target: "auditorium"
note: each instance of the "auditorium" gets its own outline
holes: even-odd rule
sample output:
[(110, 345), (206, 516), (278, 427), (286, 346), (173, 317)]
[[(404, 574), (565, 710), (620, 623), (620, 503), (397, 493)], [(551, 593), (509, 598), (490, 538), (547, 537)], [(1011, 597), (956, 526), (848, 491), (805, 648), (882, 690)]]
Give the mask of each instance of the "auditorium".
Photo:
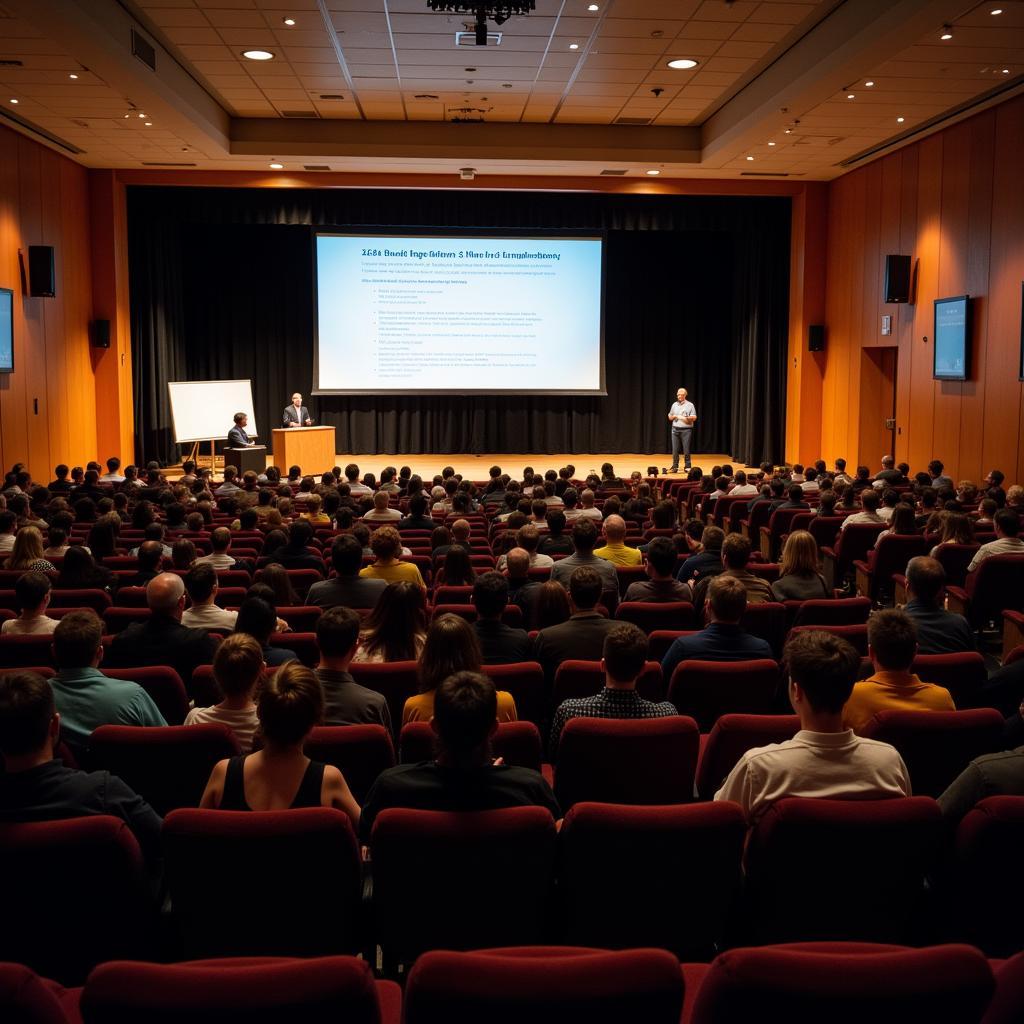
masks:
[(0, 0), (0, 1019), (15, 1024), (564, 1024), (728, 1024), (753, 1019), (801, 1024), (1014, 1024), (1024, 1015), (1024, 494), (1024, 0)]

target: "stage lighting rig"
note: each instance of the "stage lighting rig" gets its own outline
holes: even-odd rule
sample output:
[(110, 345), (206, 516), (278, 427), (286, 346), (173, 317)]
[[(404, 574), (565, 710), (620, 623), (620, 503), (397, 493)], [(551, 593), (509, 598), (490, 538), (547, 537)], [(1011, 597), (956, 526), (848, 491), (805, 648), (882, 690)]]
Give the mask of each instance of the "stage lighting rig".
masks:
[(517, 15), (527, 15), (535, 10), (535, 0), (491, 0), (491, 2), (479, 2), (479, 0), (427, 0), (427, 6), (431, 11), (475, 15), (476, 46), (487, 46), (487, 22), (492, 19), (496, 25), (501, 25), (511, 17)]

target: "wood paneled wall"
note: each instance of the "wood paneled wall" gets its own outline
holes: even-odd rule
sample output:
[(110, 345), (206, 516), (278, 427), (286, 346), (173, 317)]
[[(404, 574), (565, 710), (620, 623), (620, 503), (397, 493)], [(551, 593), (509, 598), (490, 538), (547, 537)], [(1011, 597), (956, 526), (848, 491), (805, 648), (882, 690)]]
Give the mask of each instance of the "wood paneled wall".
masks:
[[(821, 456), (830, 460), (838, 456), (875, 467), (882, 452), (862, 450), (863, 440), (878, 433), (860, 421), (880, 408), (863, 373), (862, 349), (889, 346), (897, 348), (896, 406), (897, 416), (896, 456), (921, 470), (933, 456), (941, 459), (952, 477), (979, 480), (992, 468), (1001, 468), (1010, 480), (1024, 481), (1024, 386), (1019, 380), (1021, 332), (1021, 286), (1024, 275), (1024, 97), (1015, 98), (837, 179), (829, 185), (826, 295), (827, 353), (822, 381)], [(967, 382), (933, 381), (933, 299), (966, 293), (972, 296), (973, 318), (971, 373)], [(884, 256), (908, 254), (918, 266), (913, 305), (884, 304)], [(881, 316), (892, 315), (893, 335), (881, 336)], [(804, 460), (820, 453), (800, 449)]]
[[(36, 478), (49, 480), (54, 463), (80, 464), (108, 453), (97, 452), (97, 397), (87, 329), (93, 308), (88, 173), (83, 167), (16, 133), (0, 126), (0, 285), (14, 290), (15, 372), (0, 375), (0, 461), (5, 470), (18, 461), (26, 463)], [(23, 250), (27, 267), (29, 244), (52, 245), (55, 250), (56, 298), (29, 298), (22, 290), (18, 253)]]

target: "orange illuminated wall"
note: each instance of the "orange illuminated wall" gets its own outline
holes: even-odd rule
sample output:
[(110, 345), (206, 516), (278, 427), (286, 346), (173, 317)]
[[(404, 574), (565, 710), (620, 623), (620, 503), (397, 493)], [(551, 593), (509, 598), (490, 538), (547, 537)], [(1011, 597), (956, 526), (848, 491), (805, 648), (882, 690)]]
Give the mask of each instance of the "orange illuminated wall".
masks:
[[(864, 348), (897, 347), (896, 456), (921, 470), (933, 456), (942, 459), (950, 476), (978, 480), (991, 468), (1001, 468), (1010, 480), (1024, 480), (1024, 387), (1019, 380), (1021, 329), (1021, 288), (1024, 272), (1024, 97), (1017, 97), (833, 181), (828, 190), (825, 324), (829, 333), (822, 386), (821, 453), (827, 460), (840, 456), (875, 467), (879, 457), (873, 420), (880, 405), (867, 390), (872, 361), (863, 355)], [(965, 382), (937, 382), (932, 379), (933, 299), (967, 293), (973, 297), (972, 378)], [(884, 256), (907, 253), (917, 262), (916, 302), (912, 305), (884, 304)], [(892, 315), (893, 335), (881, 335), (881, 316)], [(819, 453), (799, 450), (805, 460)]]

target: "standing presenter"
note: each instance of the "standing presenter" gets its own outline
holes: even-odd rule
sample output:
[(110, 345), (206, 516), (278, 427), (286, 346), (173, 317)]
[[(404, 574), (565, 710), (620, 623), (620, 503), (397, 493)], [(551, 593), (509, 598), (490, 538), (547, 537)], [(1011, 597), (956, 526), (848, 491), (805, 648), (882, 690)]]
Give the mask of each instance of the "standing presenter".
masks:
[(691, 469), (691, 453), (693, 426), (697, 418), (695, 406), (688, 400), (686, 388), (679, 388), (676, 394), (676, 402), (671, 406), (667, 417), (671, 424), (672, 462), (671, 472), (678, 473), (680, 450), (684, 455), (684, 469)]
[(306, 407), (302, 405), (302, 395), (296, 392), (292, 397), (291, 403), (283, 410), (282, 425), (287, 428), (312, 426), (313, 422)]

